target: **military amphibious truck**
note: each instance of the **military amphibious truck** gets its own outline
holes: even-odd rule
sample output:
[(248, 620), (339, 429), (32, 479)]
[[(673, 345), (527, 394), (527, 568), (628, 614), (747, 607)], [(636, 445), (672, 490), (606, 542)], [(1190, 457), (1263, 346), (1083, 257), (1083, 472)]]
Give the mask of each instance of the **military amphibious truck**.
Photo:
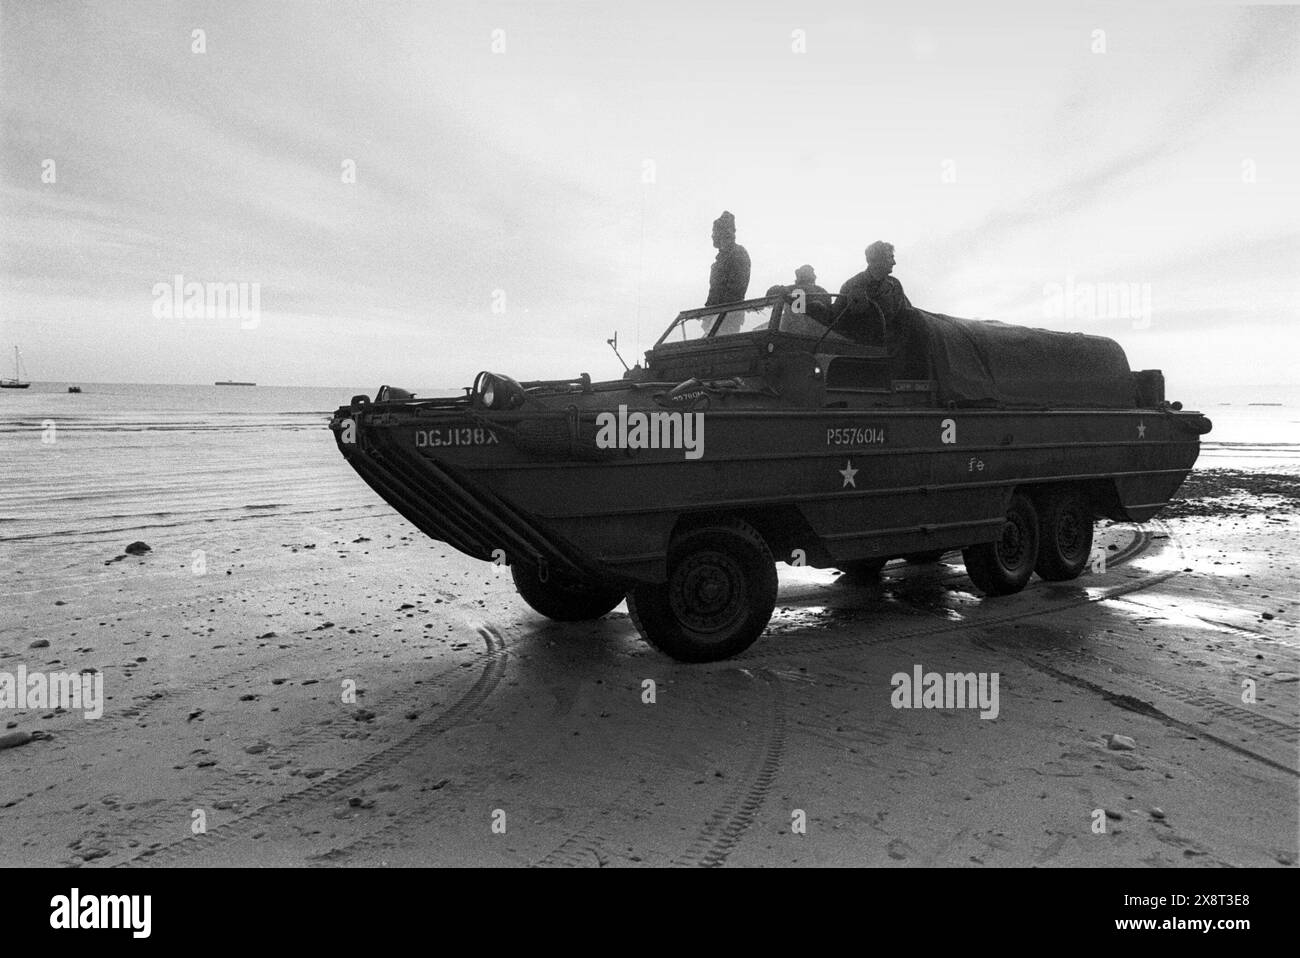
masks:
[(637, 367), (619, 380), (522, 381), (483, 371), (461, 397), (423, 399), (388, 385), (337, 410), (330, 424), (341, 453), (373, 490), (422, 531), (477, 559), (509, 564), (519, 594), (535, 611), (562, 622), (598, 618), (626, 598), (631, 617), (646, 642), (679, 661), (713, 661), (739, 653), (761, 636), (775, 607), (777, 560), (870, 575), (894, 557), (926, 558), (960, 548), (973, 585), (990, 597), (1015, 593), (1035, 575), (1054, 582), (1078, 577), (1088, 564), (1095, 519), (1147, 521), (1166, 504), (1194, 465), (1209, 420), (1166, 400), (1160, 371), (1132, 372), (1121, 346), (1107, 338), (968, 320), (912, 309), (867, 329), (817, 315), (802, 298), (782, 291), (768, 297), (680, 313)]

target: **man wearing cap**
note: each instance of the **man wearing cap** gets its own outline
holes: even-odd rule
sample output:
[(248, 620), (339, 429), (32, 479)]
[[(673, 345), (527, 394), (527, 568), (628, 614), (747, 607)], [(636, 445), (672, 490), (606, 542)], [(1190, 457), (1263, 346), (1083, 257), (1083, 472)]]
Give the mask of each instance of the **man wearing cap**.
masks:
[(734, 215), (725, 210), (713, 224), (713, 246), (719, 250), (710, 271), (710, 286), (705, 305), (711, 306), (744, 300), (750, 279), (751, 262), (747, 250), (735, 242), (736, 230)]
[(768, 296), (785, 294), (790, 304), (782, 316), (781, 331), (807, 335), (822, 335), (829, 320), (830, 295), (827, 290), (816, 284), (815, 270), (810, 264), (804, 264), (795, 270), (795, 283), (789, 286), (775, 285), (766, 292)]
[(782, 293), (792, 293), (797, 289), (802, 289), (806, 296), (810, 297), (816, 294), (829, 295), (828, 291), (816, 284), (816, 276), (814, 268), (808, 263), (797, 268), (795, 272), (795, 282), (791, 285), (776, 284), (769, 288), (766, 295), (770, 296)]

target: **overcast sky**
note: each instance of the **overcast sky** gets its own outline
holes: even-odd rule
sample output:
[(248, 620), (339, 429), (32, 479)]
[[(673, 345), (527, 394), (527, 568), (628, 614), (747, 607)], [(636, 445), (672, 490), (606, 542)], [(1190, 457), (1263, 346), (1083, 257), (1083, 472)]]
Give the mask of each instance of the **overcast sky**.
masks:
[[(1217, 5), (735, 2), (324, 3), (62, 2), (0, 1), (0, 345), (21, 344), (31, 379), (201, 383), (228, 377), (282, 385), (466, 385), (480, 367), (524, 377), (622, 373), (604, 341), (617, 330), (625, 358), (649, 346), (678, 310), (703, 304), (711, 261), (710, 222), (728, 208), (753, 261), (752, 296), (808, 261), (831, 289), (863, 267), (862, 248), (877, 238), (896, 243), (899, 277), (914, 305), (944, 313), (1111, 334), (1127, 348), (1133, 368), (1164, 367), (1174, 397), (1179, 383), (1292, 382), (1299, 342), (1300, 9)], [(180, 274), (186, 282), (260, 284), (258, 321), (157, 317), (154, 288)], [(1053, 293), (1105, 282), (1150, 296), (1150, 315), (1090, 315), (1084, 298), (1065, 316)]]

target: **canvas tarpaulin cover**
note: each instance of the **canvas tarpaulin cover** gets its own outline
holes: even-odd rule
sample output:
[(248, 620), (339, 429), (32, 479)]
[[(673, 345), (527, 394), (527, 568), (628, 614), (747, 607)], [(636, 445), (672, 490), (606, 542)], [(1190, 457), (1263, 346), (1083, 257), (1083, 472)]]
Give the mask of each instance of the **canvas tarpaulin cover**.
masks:
[(938, 400), (956, 405), (1133, 408), (1137, 403), (1135, 384), (1122, 346), (1108, 338), (1089, 334), (1061, 332), (965, 319), (913, 309), (900, 311), (893, 322), (905, 328), (906, 339), (915, 346), (925, 346), (938, 387)]

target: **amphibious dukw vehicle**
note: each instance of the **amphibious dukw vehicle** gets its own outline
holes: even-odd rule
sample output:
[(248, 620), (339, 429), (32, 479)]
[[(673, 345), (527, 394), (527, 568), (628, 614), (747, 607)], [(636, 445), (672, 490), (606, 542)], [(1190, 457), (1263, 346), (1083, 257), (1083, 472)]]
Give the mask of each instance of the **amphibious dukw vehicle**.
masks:
[(342, 454), (378, 494), (426, 534), (480, 560), (509, 563), (518, 592), (535, 611), (556, 620), (600, 618), (626, 597), (632, 619), (647, 642), (680, 661), (710, 661), (736, 654), (763, 634), (778, 593), (775, 561), (870, 574), (894, 557), (926, 558), (960, 547), (970, 579), (987, 596), (1015, 593), (1034, 575), (1057, 581), (1078, 577), (1088, 564), (1096, 518), (1143, 522), (1161, 510), (1192, 468), (1210, 421), (1165, 400), (1163, 376), (1158, 370), (1131, 372), (1121, 346), (1107, 338), (967, 320), (911, 309), (875, 326), (841, 327), (834, 305), (780, 292), (766, 298), (681, 312), (638, 366), (618, 380), (521, 381), (486, 371), (458, 398), (420, 398), (388, 385), (337, 410), (330, 424)]

